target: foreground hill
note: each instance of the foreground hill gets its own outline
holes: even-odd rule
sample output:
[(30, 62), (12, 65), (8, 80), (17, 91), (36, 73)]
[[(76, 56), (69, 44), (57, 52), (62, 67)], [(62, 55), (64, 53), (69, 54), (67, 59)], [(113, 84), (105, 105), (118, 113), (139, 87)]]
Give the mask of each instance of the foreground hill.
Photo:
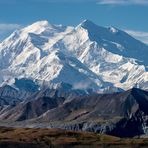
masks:
[(0, 147), (11, 148), (29, 148), (27, 147), (36, 148), (41, 148), (39, 147), (46, 148), (50, 148), (48, 147), (55, 148), (66, 148), (64, 147), (71, 148), (69, 147), (78, 148), (85, 147), (104, 148), (126, 148), (135, 147), (146, 148), (148, 145), (148, 139), (135, 139), (137, 138), (131, 139), (121, 139), (116, 137), (91, 133), (87, 132), (79, 132), (69, 131), (58, 129), (38, 129), (18, 128), (7, 128), (1, 127), (0, 130)]

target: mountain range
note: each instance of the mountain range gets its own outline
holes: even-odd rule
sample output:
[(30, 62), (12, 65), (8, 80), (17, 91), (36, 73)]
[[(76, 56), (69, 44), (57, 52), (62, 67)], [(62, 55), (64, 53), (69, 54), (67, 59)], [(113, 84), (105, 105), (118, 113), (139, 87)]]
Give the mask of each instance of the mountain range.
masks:
[(56, 88), (61, 82), (72, 85), (72, 89), (80, 89), (87, 90), (89, 89), (100, 92), (112, 92), (130, 89), (134, 87), (140, 88), (146, 90), (148, 89), (148, 62), (147, 58), (148, 52), (148, 46), (132, 37), (126, 33), (114, 27), (109, 27), (107, 28), (98, 26), (89, 20), (82, 21), (82, 23), (75, 27), (56, 25), (52, 25), (45, 21), (40, 21), (14, 32), (10, 36), (0, 43), (0, 85), (4, 86), (7, 84), (16, 87), (16, 80), (26, 79), (28, 81), (32, 81), (32, 85), (38, 85), (40, 89), (47, 86), (48, 87)]
[(132, 37), (123, 31), (113, 27), (100, 27), (87, 19), (75, 27), (49, 24), (47, 21), (39, 21), (31, 25), (14, 32), (7, 38), (0, 43), (0, 126), (19, 127), (61, 128), (71, 130), (78, 130), (109, 134), (115, 136), (123, 137), (148, 136), (148, 59), (148, 46)]

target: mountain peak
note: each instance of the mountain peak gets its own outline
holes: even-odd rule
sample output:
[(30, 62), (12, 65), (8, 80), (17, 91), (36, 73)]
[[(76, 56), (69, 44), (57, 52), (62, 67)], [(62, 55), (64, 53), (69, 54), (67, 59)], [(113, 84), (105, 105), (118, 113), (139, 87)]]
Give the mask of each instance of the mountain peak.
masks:
[(47, 28), (50, 28), (48, 27), (53, 28), (53, 25), (51, 25), (47, 22), (49, 21), (44, 20), (43, 21), (39, 21), (32, 24), (23, 29), (24, 34), (25, 32), (28, 33), (34, 33), (39, 34)]
[(82, 23), (81, 22), (78, 26), (84, 27), (85, 28), (95, 26), (97, 25), (95, 24), (91, 21), (87, 19), (85, 20), (83, 20)]
[(93, 22), (87, 19), (83, 20), (81, 24), (93, 24), (91, 23), (95, 24)]
[(36, 25), (43, 26), (48, 26), (49, 24), (47, 20), (41, 20), (43, 21), (38, 21), (32, 24), (32, 26), (38, 26)]
[(96, 25), (96, 24), (89, 20), (83, 20), (85, 21), (81, 21), (83, 22), (79, 24), (81, 25), (77, 25), (88, 30), (92, 30), (91, 31), (93, 30), (94, 32), (98, 31), (101, 32), (99, 31), (104, 32), (109, 32), (113, 34), (115, 34), (119, 32), (119, 30), (115, 27), (111, 26), (107, 28)]

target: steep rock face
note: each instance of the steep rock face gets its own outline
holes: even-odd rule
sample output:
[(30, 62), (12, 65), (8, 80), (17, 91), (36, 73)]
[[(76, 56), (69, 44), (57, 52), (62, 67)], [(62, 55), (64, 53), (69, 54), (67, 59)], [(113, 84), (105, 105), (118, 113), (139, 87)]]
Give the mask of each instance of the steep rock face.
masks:
[(5, 87), (0, 87), (0, 106), (14, 105), (21, 102), (23, 100), (32, 94), (33, 93), (23, 90), (19, 90), (8, 85), (3, 86)]
[(40, 21), (17, 31), (12, 34), (0, 44), (0, 83), (2, 87), (6, 84), (13, 85), (15, 82), (15, 78), (20, 79), (24, 78), (29, 80), (31, 79), (41, 86), (45, 84), (49, 86), (54, 86), (62, 82), (70, 84), (77, 89), (92, 89), (97, 90), (100, 92), (108, 92), (131, 89), (134, 86), (145, 89), (148, 89), (147, 54), (148, 56), (148, 46), (133, 38), (124, 32), (118, 29), (112, 27), (108, 28), (101, 27), (96, 25), (90, 21), (86, 20), (76, 27), (67, 27), (60, 25), (52, 25), (45, 21)]
[(86, 31), (87, 30), (90, 40), (95, 41), (100, 45), (110, 52), (113, 53), (120, 55), (124, 57), (132, 58), (133, 59), (137, 59), (137, 62), (144, 63), (142, 64), (148, 66), (147, 56), (142, 53), (148, 53), (147, 49), (147, 45), (146, 45), (135, 39), (123, 31), (120, 30), (114, 27), (105, 28), (105, 27), (98, 26), (92, 22), (88, 20), (85, 20), (85, 21), (77, 27), (83, 27)]

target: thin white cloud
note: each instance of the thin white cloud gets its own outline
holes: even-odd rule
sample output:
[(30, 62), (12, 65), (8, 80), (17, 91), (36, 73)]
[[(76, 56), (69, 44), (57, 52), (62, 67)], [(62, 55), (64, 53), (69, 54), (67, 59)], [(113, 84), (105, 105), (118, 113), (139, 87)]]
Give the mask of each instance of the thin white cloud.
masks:
[[(43, 2), (54, 3), (66, 3), (64, 2), (69, 3), (79, 3), (83, 2), (84, 3), (89, 2), (96, 3), (102, 5), (148, 5), (148, 0), (25, 0), (26, 3), (30, 2), (34, 2), (34, 3), (38, 2), (45, 3)], [(16, 4), (21, 3), (23, 2), (24, 4), (24, 0), (0, 0), (0, 4)]]
[(92, 2), (94, 3), (95, 2), (96, 4), (97, 0), (30, 0), (33, 2), (42, 2), (55, 3), (79, 3)]
[(148, 0), (98, 0), (97, 3), (103, 5), (148, 5)]
[(139, 31), (129, 30), (125, 30), (126, 32), (135, 38), (147, 44), (148, 46), (148, 32)]
[(12, 30), (17, 29), (21, 27), (21, 25), (17, 24), (12, 24), (0, 23), (0, 31), (1, 31), (5, 30), (3, 31), (8, 30)]
[(4, 39), (5, 37), (17, 29), (21, 28), (21, 25), (17, 24), (10, 24), (4, 23), (0, 23), (0, 40)]
[(82, 3), (89, 2), (95, 3), (98, 1), (96, 0), (10, 0), (12, 1), (8, 0), (0, 0), (0, 4), (14, 4), (23, 3), (27, 3), (31, 2), (36, 3), (40, 2), (41, 3), (46, 3), (44, 2), (49, 3), (80, 3), (84, 2)]

